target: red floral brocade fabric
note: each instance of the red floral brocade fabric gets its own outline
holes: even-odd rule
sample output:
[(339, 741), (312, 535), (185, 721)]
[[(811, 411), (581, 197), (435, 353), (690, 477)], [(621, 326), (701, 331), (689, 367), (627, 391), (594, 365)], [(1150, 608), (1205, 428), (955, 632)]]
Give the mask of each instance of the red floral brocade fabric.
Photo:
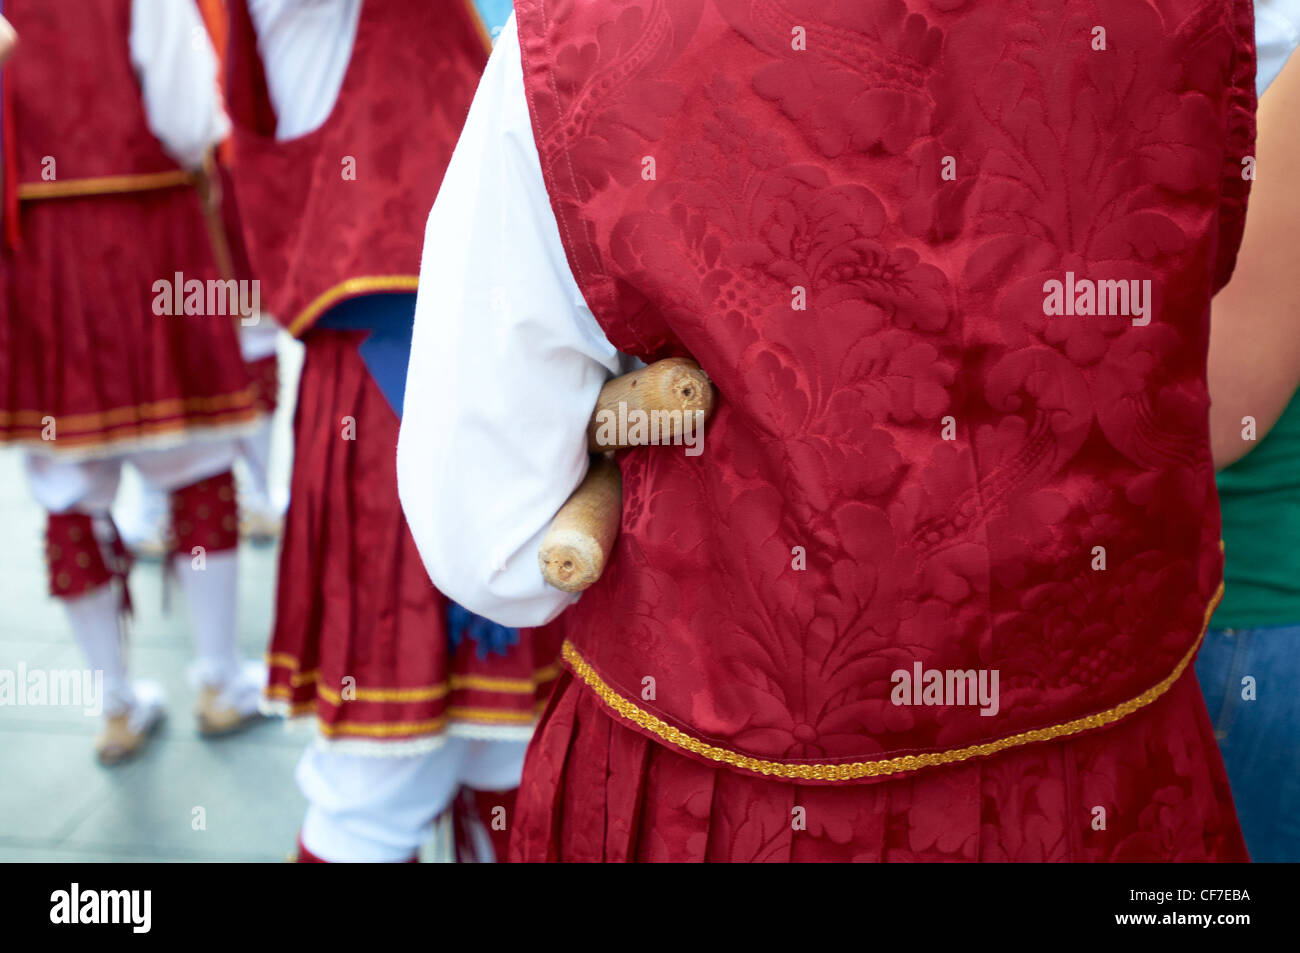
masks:
[(289, 141), (274, 141), (275, 122), (246, 2), (232, 2), (227, 78), (229, 108), (234, 125), (235, 183), (253, 267), (271, 296), (267, 308), (295, 334), (302, 335), (331, 305), (360, 294), (415, 290), (425, 221), (461, 130), (487, 56), (487, 42), (464, 0), (387, 0), (363, 3), (351, 58), (333, 112), (319, 129)]
[[(660, 447), (623, 452), (624, 516), (606, 574), (566, 616), (570, 667), (616, 720), (687, 759), (814, 784), (851, 782), (983, 755), (1144, 717), (1174, 695), (1194, 705), (1184, 677), (1220, 583), (1222, 562), (1207, 421), (1206, 360), (1210, 296), (1231, 274), (1248, 194), (1241, 161), (1254, 150), (1253, 13), (1249, 0), (1042, 0), (1021, 4), (944, 0), (518, 0), (525, 79), (543, 171), (572, 269), (597, 318), (615, 346), (647, 360), (688, 352), (714, 378), (720, 401), (698, 458)], [(1155, 302), (1145, 327), (1128, 316), (1045, 316), (1044, 283), (1082, 279), (1150, 281)], [(891, 673), (923, 669), (999, 671), (1000, 708), (989, 718), (972, 705), (893, 705)], [(909, 755), (920, 759), (868, 771), (864, 765)]]
[(4, 12), (30, 50), (6, 70), (3, 81), (13, 83), (12, 100), (17, 111), (17, 158), (19, 181), (24, 184), (177, 171), (177, 166), (149, 130), (141, 91), (129, 54), (132, 0), (86, 0), (77, 4), (51, 3), (46, 0), (6, 0)]
[(1188, 672), (1146, 710), (1109, 728), (893, 778), (880, 784), (810, 785), (734, 771), (687, 756), (608, 716), (601, 701), (566, 672), (560, 679), (526, 760), (510, 844), (512, 859), (529, 862), (1232, 862), (1248, 860), (1211, 724), (1194, 673)]

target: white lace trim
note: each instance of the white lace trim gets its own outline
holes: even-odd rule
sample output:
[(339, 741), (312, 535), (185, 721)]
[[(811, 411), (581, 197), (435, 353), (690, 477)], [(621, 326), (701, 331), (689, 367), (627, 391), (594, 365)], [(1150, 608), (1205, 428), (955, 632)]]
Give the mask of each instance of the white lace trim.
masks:
[(79, 462), (116, 457), (143, 450), (168, 449), (182, 444), (241, 438), (252, 435), (267, 417), (259, 413), (250, 420), (232, 424), (206, 426), (199, 422), (193, 422), (187, 427), (181, 427), (154, 435), (114, 440), (89, 446), (71, 447), (61, 446), (59, 440), (48, 441), (25, 438), (14, 438), (0, 445), (20, 447), (30, 452), (43, 454), (62, 461)]

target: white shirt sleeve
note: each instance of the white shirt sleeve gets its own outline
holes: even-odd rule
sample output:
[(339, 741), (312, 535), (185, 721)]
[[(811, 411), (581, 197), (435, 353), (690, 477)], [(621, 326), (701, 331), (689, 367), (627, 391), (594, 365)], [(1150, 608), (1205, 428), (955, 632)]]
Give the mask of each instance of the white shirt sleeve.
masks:
[(276, 139), (283, 141), (306, 135), (322, 125), (332, 112), (346, 75), (358, 29), (362, 0), (248, 0), (249, 13), (256, 32), (269, 96), (277, 118)]
[(148, 126), (170, 156), (186, 169), (199, 167), (206, 152), (226, 138), (231, 127), (220, 94), (216, 54), (194, 0), (133, 0), (129, 44), (132, 63), (141, 84)]
[(529, 626), (550, 621), (577, 598), (548, 586), (541, 576), (536, 553), (550, 520), (583, 478), (587, 469), (586, 426), (602, 384), (624, 366), (586, 305), (569, 268), (544, 183), (525, 98), (518, 37), (513, 15), (503, 30), (485, 72), (427, 225), (397, 461), (399, 493), (409, 525), (433, 584), (464, 607), (506, 626)]
[(1255, 0), (1255, 29), (1257, 53), (1257, 92), (1260, 96), (1280, 73), (1287, 60), (1300, 42), (1300, 0)]

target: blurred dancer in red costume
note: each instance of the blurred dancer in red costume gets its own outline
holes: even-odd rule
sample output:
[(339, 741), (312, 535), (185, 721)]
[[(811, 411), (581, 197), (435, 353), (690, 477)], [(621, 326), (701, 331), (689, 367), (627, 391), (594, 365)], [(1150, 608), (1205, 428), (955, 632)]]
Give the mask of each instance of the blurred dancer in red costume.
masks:
[[(271, 309), (306, 346), (295, 421), (295, 458), (282, 552), (268, 694), (272, 707), (289, 715), (315, 714), (320, 736), (299, 765), (298, 782), (310, 805), (300, 834), (302, 860), (403, 862), (414, 857), (434, 820), (455, 801), (484, 816), (478, 855), (499, 855), (512, 822), (513, 793), (541, 698), (558, 673), (556, 644), (534, 633), (493, 625), (451, 605), (428, 581), (398, 503), (394, 461), (424, 215), (436, 192), (491, 45), (481, 20), (468, 0), (325, 0), (251, 0), (230, 3), (227, 94), (235, 128), (235, 182), (255, 272), (272, 288)], [(482, 793), (457, 799), (462, 786)]]
[(150, 484), (170, 495), (173, 567), (184, 591), (197, 653), (193, 668), (199, 728), (206, 736), (229, 733), (257, 717), (261, 666), (241, 661), (235, 643), (237, 512), (230, 469), (238, 437), (255, 425), (257, 414), (236, 339), (237, 310), (210, 314), (205, 287), (220, 277), (202, 164), (228, 127), (216, 89), (215, 62), (193, 3), (167, 0), (99, 0), (75, 5), (6, 0), (3, 10), (23, 40), (0, 77), (4, 168), (4, 294), (0, 325), (0, 440), (25, 447), (31, 490), (49, 513), (47, 544), (51, 593), (62, 601), (91, 668), (103, 672), (105, 728), (95, 745), (101, 762), (112, 765), (136, 753), (163, 714), (157, 685), (129, 682), (121, 619), (128, 558), (108, 515), (124, 460), (134, 464)]
[[(403, 502), (433, 582), (466, 607), (505, 624), (541, 624), (565, 609), (565, 669), (528, 754), (511, 854), (533, 861), (1242, 860), (1247, 855), (1191, 663), (1221, 589), (1222, 561), (1207, 418), (1206, 360), (1211, 296), (1231, 275), (1245, 214), (1254, 131), (1254, 38), (1250, 0), (1005, 4), (719, 0), (520, 0), (489, 65), (428, 224), (398, 466)], [(546, 523), (585, 474), (587, 418), (604, 378), (620, 369), (620, 351), (646, 361), (689, 353), (716, 382), (719, 402), (700, 457), (642, 447), (620, 453), (625, 504), (621, 532), (603, 577), (578, 600), (546, 588), (534, 560)], [(501, 382), (490, 405), (455, 400), (473, 379)], [(1134, 294), (1099, 309), (1093, 281)], [(477, 262), (510, 261), (510, 274), (493, 280)]]
[[(284, 331), (269, 313), (242, 315), (239, 324), (240, 346), (253, 389), (254, 404), (260, 416), (257, 425), (239, 439), (242, 467), (235, 467), (241, 537), (255, 544), (271, 544), (279, 537), (288, 489), (272, 479), (272, 420), (279, 405), (280, 369), (277, 346)], [(206, 167), (215, 185), (213, 198), (220, 209), (222, 233), (218, 258), (222, 273), (241, 281), (256, 280), (244, 245), (242, 223), (230, 178), (231, 144), (227, 138), (215, 148), (213, 161)], [(164, 559), (168, 550), (169, 516), (166, 495), (144, 484), (134, 506), (128, 504), (115, 512), (122, 538), (137, 559)], [(198, 0), (198, 8), (212, 41), (219, 64), (224, 63), (228, 26), (225, 0)]]

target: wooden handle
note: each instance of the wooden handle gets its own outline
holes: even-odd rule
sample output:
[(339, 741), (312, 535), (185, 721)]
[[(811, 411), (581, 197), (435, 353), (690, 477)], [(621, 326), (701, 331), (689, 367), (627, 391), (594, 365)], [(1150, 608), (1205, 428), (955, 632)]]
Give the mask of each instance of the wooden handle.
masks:
[(618, 533), (621, 517), (621, 472), (610, 457), (593, 456), (587, 476), (556, 515), (539, 548), (539, 565), (547, 583), (566, 592), (577, 592), (586, 589), (600, 577)]
[(690, 423), (701, 427), (715, 406), (712, 383), (696, 362), (687, 358), (669, 358), (605, 383), (588, 425), (588, 444), (593, 456), (588, 475), (556, 515), (539, 548), (539, 563), (545, 582), (563, 591), (576, 592), (586, 589), (601, 576), (621, 523), (622, 492), (621, 472), (605, 452), (638, 444), (629, 438), (629, 413), (670, 412), (656, 423), (658, 444), (680, 442), (686, 414), (699, 414)]
[[(677, 442), (686, 414), (702, 412), (692, 423), (701, 427), (714, 408), (714, 391), (710, 379), (694, 360), (679, 357), (662, 360), (636, 371), (610, 380), (602, 388), (588, 426), (588, 448), (593, 453), (619, 449), (638, 444), (628, 440), (628, 414), (635, 412), (646, 413), (669, 412), (662, 420), (668, 429), (658, 431), (657, 444)], [(680, 412), (676, 418), (671, 417), (672, 412)]]
[(0, 64), (3, 64), (9, 57), (17, 43), (17, 35), (10, 23), (0, 14)]

